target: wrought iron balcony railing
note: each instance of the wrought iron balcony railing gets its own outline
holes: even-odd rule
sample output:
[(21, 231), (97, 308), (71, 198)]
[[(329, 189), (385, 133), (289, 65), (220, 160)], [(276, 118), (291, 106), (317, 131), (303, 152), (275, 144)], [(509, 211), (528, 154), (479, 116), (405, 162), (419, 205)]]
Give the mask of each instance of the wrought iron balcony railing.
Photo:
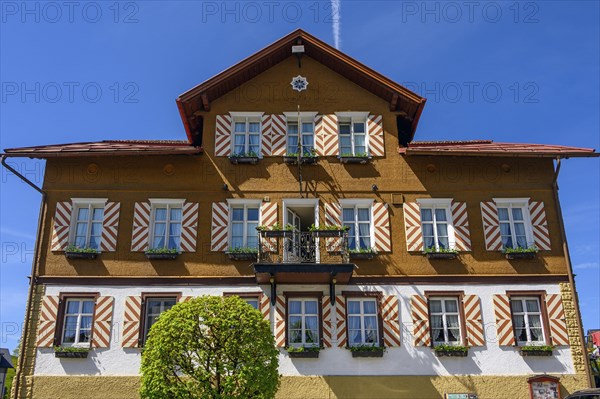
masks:
[(281, 230), (275, 231), (269, 230), (259, 231), (259, 242), (258, 263), (349, 263), (348, 238), (348, 233), (344, 230), (322, 230), (307, 232), (303, 232), (292, 230)]

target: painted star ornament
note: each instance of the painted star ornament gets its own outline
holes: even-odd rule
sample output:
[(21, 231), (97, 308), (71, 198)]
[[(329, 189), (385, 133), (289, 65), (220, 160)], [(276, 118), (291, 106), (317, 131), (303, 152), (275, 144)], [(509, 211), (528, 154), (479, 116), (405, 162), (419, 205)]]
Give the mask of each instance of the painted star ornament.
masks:
[(308, 82), (306, 78), (299, 75), (295, 77), (294, 77), (290, 83), (293, 89), (299, 92), (300, 92), (307, 89)]

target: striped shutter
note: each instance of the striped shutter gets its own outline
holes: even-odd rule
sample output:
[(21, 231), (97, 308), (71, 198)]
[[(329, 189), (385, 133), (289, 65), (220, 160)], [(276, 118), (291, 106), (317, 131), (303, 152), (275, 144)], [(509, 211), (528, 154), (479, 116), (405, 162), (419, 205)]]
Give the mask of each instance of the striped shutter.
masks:
[(212, 218), (211, 241), (211, 251), (226, 251), (228, 242), (229, 208), (227, 202), (214, 202), (212, 205)]
[(106, 348), (110, 347), (114, 298), (111, 296), (101, 296), (97, 298), (95, 306), (94, 321), (92, 333), (92, 342), (91, 346), (94, 348)]
[(178, 303), (183, 303), (189, 301), (195, 297), (193, 296), (180, 296), (178, 300)]
[(336, 302), (335, 306), (336, 316), (336, 327), (335, 331), (337, 343), (337, 347), (344, 347), (347, 345), (346, 316), (346, 299), (342, 296), (336, 296), (335, 298)]
[(70, 201), (63, 202), (57, 202), (56, 206), (52, 236), (51, 251), (64, 251), (68, 247), (69, 233), (69, 229), (71, 221), (72, 205)]
[(104, 208), (103, 223), (103, 227), (101, 239), (101, 251), (106, 252), (112, 252), (116, 251), (117, 247), (118, 226), (120, 211), (120, 203), (116, 202), (107, 202)]
[(229, 156), (231, 152), (232, 119), (230, 115), (217, 115), (216, 118), (215, 141), (215, 156)]
[[(342, 211), (341, 206), (337, 203), (326, 203), (325, 206), (325, 219), (327, 225), (342, 225)], [(326, 238), (326, 248), (328, 252), (334, 252), (341, 251), (342, 243), (342, 238)]]
[(464, 295), (463, 299), (463, 303), (466, 325), (466, 330), (467, 346), (485, 346), (485, 337), (480, 300), (477, 295)]
[(122, 347), (127, 348), (134, 348), (138, 347), (140, 330), (141, 312), (142, 300), (140, 296), (127, 296), (125, 302), (125, 306), (123, 324), (122, 343)]
[(333, 114), (329, 115), (319, 115), (316, 120), (315, 137), (315, 141), (317, 144), (316, 149), (319, 156), (337, 156), (339, 152), (338, 123), (337, 115)]
[(407, 202), (403, 205), (407, 250), (410, 251), (423, 251), (424, 246), (421, 225), (420, 205), (416, 202)]
[(368, 136), (369, 154), (373, 156), (385, 156), (384, 137), (384, 132), (383, 128), (382, 115), (369, 115), (367, 122)]
[(56, 327), (59, 304), (59, 296), (44, 296), (41, 303), (36, 345), (39, 347), (52, 347), (54, 344), (54, 340), (56, 332)]
[(322, 332), (323, 330), (322, 344), (325, 348), (329, 348), (333, 347), (332, 338), (333, 340), (333, 326), (332, 319), (333, 313), (332, 311), (331, 300), (329, 296), (322, 297), (321, 307), (322, 305)]
[(480, 202), (483, 223), (484, 235), (487, 251), (498, 251), (502, 249), (502, 244), (497, 208), (496, 203), (492, 201)]
[(414, 294), (411, 298), (411, 313), (413, 324), (413, 332), (414, 346), (431, 346), (431, 341), (429, 323), (429, 317), (427, 297)]
[(272, 154), (271, 139), (271, 119), (272, 119), (271, 115), (263, 115), (261, 119), (261, 150), (262, 156), (269, 156)]
[(455, 239), (455, 249), (459, 251), (471, 251), (471, 244), (467, 211), (467, 207), (465, 202), (458, 202), (452, 201), (451, 207), (452, 217)]
[(569, 345), (569, 341), (562, 300), (560, 294), (548, 294), (545, 299), (548, 315), (551, 340), (553, 345)]
[(394, 295), (389, 296), (384, 296), (382, 302), (383, 337), (385, 346), (390, 347), (399, 346), (401, 345), (400, 334), (399, 309), (398, 298)]
[(131, 250), (133, 252), (143, 252), (147, 250), (149, 246), (149, 228), (151, 213), (151, 205), (147, 202), (136, 202), (134, 208), (132, 237)]
[(286, 311), (285, 307), (286, 305), (286, 301), (284, 296), (279, 295), (276, 297), (275, 312), (275, 327), (274, 331), (276, 346), (279, 347), (285, 347), (286, 341)]
[(262, 315), (264, 320), (270, 322), (270, 298), (264, 293), (260, 295), (259, 300), (259, 311), (260, 311)]
[(281, 156), (285, 155), (286, 151), (287, 135), (287, 128), (286, 119), (285, 115), (273, 114), (271, 117), (270, 135), (271, 143), (271, 156)]
[(185, 202), (183, 206), (182, 213), (181, 239), (180, 244), (180, 248), (182, 252), (195, 252), (197, 243), (198, 219), (198, 215), (199, 203)]
[(550, 250), (551, 248), (550, 238), (544, 206), (544, 203), (540, 201), (530, 201), (529, 205), (530, 215), (535, 246), (540, 250)]
[(510, 300), (508, 296), (503, 294), (493, 294), (493, 301), (497, 332), (497, 340), (499, 346), (511, 346), (515, 345), (515, 341), (510, 305)]
[(373, 215), (374, 235), (375, 241), (374, 245), (376, 250), (379, 252), (391, 252), (391, 243), (390, 218), (388, 204), (378, 202), (373, 204)]
[[(273, 202), (263, 202), (260, 209), (261, 213), (260, 220), (261, 218), (261, 224), (268, 227), (272, 227), (274, 225), (278, 222), (278, 208), (277, 203)], [(264, 238), (261, 243), (262, 247), (265, 252), (277, 252), (277, 238)]]

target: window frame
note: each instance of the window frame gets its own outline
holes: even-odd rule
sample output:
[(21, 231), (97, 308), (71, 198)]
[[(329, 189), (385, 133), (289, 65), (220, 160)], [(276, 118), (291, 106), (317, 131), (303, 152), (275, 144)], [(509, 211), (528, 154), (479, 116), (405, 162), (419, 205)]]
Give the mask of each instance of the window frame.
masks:
[[(382, 293), (377, 291), (375, 292), (359, 292), (346, 291), (342, 292), (343, 297), (344, 295), (346, 320), (346, 334), (347, 346), (348, 348), (356, 346), (370, 346), (379, 347), (384, 346), (383, 325), (383, 321), (381, 311), (381, 307)], [(364, 343), (364, 324), (361, 323), (362, 343), (353, 346), (350, 342), (350, 334), (348, 306), (348, 300), (360, 301), (361, 303), (367, 301), (374, 301), (376, 306), (377, 328), (377, 342), (372, 345)], [(363, 308), (361, 305), (361, 314), (360, 312), (361, 321), (364, 317), (364, 313), (362, 313)]]
[[(551, 341), (549, 319), (546, 304), (546, 290), (541, 290), (537, 291), (505, 291), (509, 299), (509, 305), (511, 317), (511, 322), (513, 326), (513, 333), (515, 344), (516, 346), (531, 345), (551, 345)], [(514, 316), (511, 303), (513, 298), (536, 298), (538, 301), (540, 309), (540, 314), (543, 340), (529, 343), (519, 343), (517, 336), (514, 320)]]
[(434, 243), (434, 247), (436, 251), (440, 251), (439, 242), (438, 244), (437, 226), (435, 212), (436, 209), (444, 209), (446, 213), (446, 221), (448, 233), (448, 249), (456, 250), (456, 239), (453, 216), (452, 213), (452, 198), (430, 198), (428, 199), (422, 198), (416, 200), (419, 205), (419, 214), (421, 231), (423, 238), (423, 249), (428, 249), (425, 245), (425, 238), (423, 226), (424, 224), (422, 216), (422, 209), (432, 209), (432, 221), (427, 223), (433, 223)]
[[(346, 156), (357, 156), (355, 141), (354, 123), (360, 123), (360, 122), (364, 123), (365, 151), (368, 158), (370, 156), (369, 133), (368, 124), (369, 112), (336, 112), (338, 133), (338, 151), (339, 157)], [(349, 120), (350, 126), (350, 132), (351, 148), (352, 150), (351, 155), (343, 155), (341, 140), (341, 127), (342, 123), (348, 123)]]
[(224, 292), (223, 295), (224, 297), (237, 296), (244, 300), (244, 301), (248, 302), (248, 300), (256, 300), (257, 302), (257, 306), (256, 310), (260, 311), (260, 302), (261, 296), (264, 294), (261, 292)]
[(140, 323), (139, 329), (138, 344), (140, 348), (144, 346), (147, 338), (146, 330), (147, 312), (147, 300), (155, 298), (175, 298), (175, 304), (179, 303), (181, 298), (182, 294), (181, 292), (142, 292), (141, 295)]
[(149, 199), (151, 206), (151, 211), (149, 224), (148, 241), (148, 249), (154, 249), (153, 245), (155, 236), (155, 225), (156, 209), (166, 207), (167, 210), (165, 222), (165, 245), (161, 248), (172, 249), (168, 247), (170, 235), (169, 236), (170, 216), (170, 212), (171, 208), (181, 208), (181, 219), (179, 222), (180, 226), (179, 245), (176, 251), (181, 252), (181, 235), (183, 227), (183, 208), (185, 201), (184, 199)]
[(425, 291), (424, 294), (427, 299), (428, 317), (430, 339), (432, 348), (436, 345), (433, 339), (431, 311), (430, 299), (449, 298), (454, 298), (458, 300), (459, 323), (460, 340), (458, 345), (467, 346), (466, 327), (466, 319), (464, 307), (464, 291)]
[[(369, 234), (370, 248), (366, 249), (376, 249), (374, 232), (373, 209), (374, 200), (370, 199), (340, 199), (339, 203), (341, 210), (341, 222), (343, 227), (345, 223), (343, 213), (345, 208), (354, 207), (354, 222), (355, 234), (354, 238), (357, 245), (356, 249), (362, 249), (360, 246), (359, 223), (358, 218), (358, 209), (363, 209), (368, 208), (369, 216)], [(352, 238), (348, 235), (349, 240)]]
[[(97, 298), (101, 295), (96, 292), (66, 292), (59, 294), (59, 300), (54, 337), (53, 342), (54, 346), (77, 347), (83, 348), (87, 347), (91, 347), (93, 340), (94, 325), (96, 320), (96, 310)], [(94, 308), (92, 316), (90, 336), (90, 342), (81, 344), (63, 344), (62, 339), (63, 341), (66, 312), (66, 304), (69, 299), (92, 300), (94, 301)]]
[(231, 143), (230, 152), (232, 156), (238, 155), (235, 151), (235, 135), (241, 135), (240, 133), (236, 133), (235, 128), (236, 123), (244, 122), (245, 126), (244, 139), (244, 153), (248, 157), (250, 143), (249, 142), (250, 133), (249, 124), (252, 123), (258, 122), (259, 126), (258, 133), (258, 150), (256, 155), (258, 158), (262, 158), (262, 135), (263, 127), (262, 122), (263, 112), (230, 112), (232, 122), (231, 129)]
[(100, 221), (101, 227), (98, 248), (95, 248), (97, 252), (101, 252), (102, 244), (102, 237), (104, 229), (104, 212), (108, 199), (106, 198), (71, 198), (72, 209), (70, 217), (69, 230), (69, 237), (68, 239), (69, 245), (76, 245), (78, 215), (79, 209), (87, 208), (89, 213), (86, 222), (88, 224), (85, 238), (87, 246), (84, 248), (90, 248), (89, 244), (91, 236), (91, 231), (93, 219), (93, 209), (97, 209), (102, 208), (102, 218)]
[[(519, 248), (516, 245), (516, 232), (514, 227), (514, 223), (512, 211), (513, 208), (520, 208), (523, 215), (523, 222), (525, 229), (525, 235), (527, 244), (527, 248), (535, 246), (535, 242), (533, 233), (533, 229), (529, 207), (530, 198), (492, 198), (496, 206), (496, 215), (498, 218), (498, 227), (500, 230), (501, 239), (502, 237), (500, 225), (502, 223), (506, 223), (506, 221), (500, 221), (498, 210), (498, 208), (509, 208), (509, 221), (511, 232), (511, 238), (513, 242), (513, 248)], [(505, 248), (503, 243), (501, 248)]]
[[(262, 214), (261, 210), (262, 202), (261, 200), (245, 199), (227, 199), (229, 216), (228, 220), (229, 224), (228, 229), (228, 248), (234, 248), (232, 244), (233, 234), (233, 227), (232, 229), (233, 221), (233, 208), (244, 206), (243, 235), (243, 244), (241, 248), (248, 248), (247, 241), (247, 222), (248, 224), (247, 215), (247, 211), (248, 207), (257, 208), (258, 210), (258, 219), (257, 223), (259, 227), (262, 222)], [(257, 237), (257, 250), (260, 245), (260, 238), (257, 231), (256, 233)]]
[[(289, 300), (317, 300), (317, 314), (318, 336), (318, 342), (311, 347), (323, 348), (323, 330), (322, 307), (323, 292), (317, 291), (304, 292), (297, 291), (299, 292), (284, 292), (283, 294), (285, 298), (285, 346), (290, 348), (290, 334), (289, 317), (290, 313), (289, 310)], [(309, 347), (308, 345), (300, 344), (292, 344), (298, 347), (303, 346)], [(304, 329), (304, 322), (303, 327)], [(304, 334), (303, 339), (304, 341)]]
[[(316, 151), (316, 147), (315, 120), (317, 112), (300, 112), (300, 121), (298, 121), (298, 112), (284, 112), (286, 119), (286, 156), (289, 156), (290, 137), (292, 136), (289, 131), (290, 122), (297, 124), (300, 131), (301, 137), (310, 135), (302, 132), (302, 124), (306, 123), (310, 123), (312, 126), (312, 133), (311, 133), (313, 141), (313, 150)], [(304, 157), (306, 155), (302, 154), (300, 155)], [(297, 132), (295, 136), (297, 137)], [(296, 150), (297, 152), (297, 145)], [(304, 153), (304, 147), (303, 150)]]

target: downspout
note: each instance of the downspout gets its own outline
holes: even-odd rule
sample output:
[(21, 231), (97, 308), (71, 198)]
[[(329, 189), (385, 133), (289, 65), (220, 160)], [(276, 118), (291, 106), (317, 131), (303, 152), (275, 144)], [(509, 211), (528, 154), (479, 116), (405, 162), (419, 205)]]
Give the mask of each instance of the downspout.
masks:
[(15, 398), (19, 398), (19, 391), (25, 355), (28, 346), (29, 326), (31, 315), (32, 301), (34, 293), (34, 286), (37, 281), (37, 267), (39, 263), (40, 246), (42, 241), (41, 231), (46, 210), (46, 200), (47, 196), (44, 191), (5, 162), (8, 155), (4, 154), (1, 157), (1, 163), (6, 169), (10, 171), (42, 195), (36, 237), (36, 241), (30, 279), (30, 284), (28, 292), (28, 297), (25, 321), (23, 328), (23, 332), (21, 341), (21, 345), (16, 373), (14, 379), (14, 386)]
[(588, 356), (584, 338), (582, 320), (579, 305), (578, 295), (575, 286), (575, 281), (572, 270), (572, 266), (563, 217), (558, 192), (558, 183), (557, 183), (561, 165), (561, 157), (556, 157), (556, 167), (552, 186), (557, 210), (562, 242), (564, 256), (567, 267), (568, 277), (569, 283), (571, 287), (574, 303), (575, 314), (577, 319), (579, 339), (581, 343), (584, 360), (584, 366), (586, 375), (588, 379), (588, 387), (593, 387), (592, 378), (589, 366)]

